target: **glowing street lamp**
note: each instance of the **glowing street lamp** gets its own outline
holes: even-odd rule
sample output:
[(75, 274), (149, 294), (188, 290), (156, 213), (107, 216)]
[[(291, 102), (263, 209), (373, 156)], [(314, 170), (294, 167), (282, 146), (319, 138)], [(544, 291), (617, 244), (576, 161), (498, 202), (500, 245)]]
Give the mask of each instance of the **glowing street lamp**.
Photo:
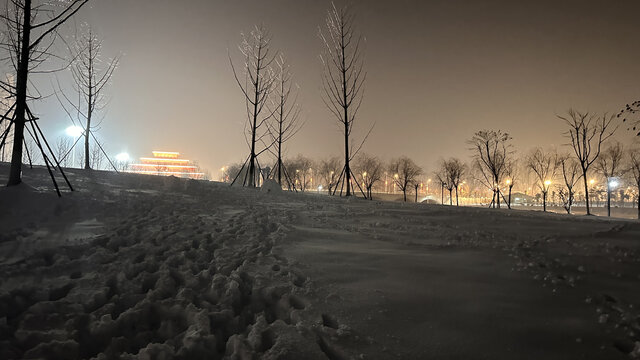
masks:
[(613, 177), (608, 177), (607, 180), (607, 213), (609, 218), (611, 215), (611, 191), (618, 187), (619, 183), (617, 178)]
[(81, 136), (83, 133), (83, 128), (79, 126), (68, 126), (65, 131), (67, 135), (75, 138)]
[(125, 162), (129, 161), (130, 157), (128, 153), (123, 152), (116, 155), (116, 160), (120, 162)]
[(120, 166), (122, 170), (125, 170), (128, 163), (129, 163), (130, 157), (128, 153), (124, 152), (117, 154), (115, 157), (116, 160)]

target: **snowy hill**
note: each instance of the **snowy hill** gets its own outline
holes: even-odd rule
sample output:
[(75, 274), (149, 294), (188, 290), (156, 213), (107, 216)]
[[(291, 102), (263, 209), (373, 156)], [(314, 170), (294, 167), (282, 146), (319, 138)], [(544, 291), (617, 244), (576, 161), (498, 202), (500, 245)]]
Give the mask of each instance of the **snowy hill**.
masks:
[[(69, 169), (68, 174), (77, 191), (56, 197), (45, 169), (24, 170), (25, 186), (0, 189), (0, 358), (93, 359), (326, 359), (449, 358), (484, 359), (621, 359), (640, 356), (640, 222), (628, 220), (611, 220), (523, 211), (496, 210), (346, 199), (310, 194), (268, 192), (194, 180)], [(7, 165), (0, 165), (0, 181), (6, 182)]]

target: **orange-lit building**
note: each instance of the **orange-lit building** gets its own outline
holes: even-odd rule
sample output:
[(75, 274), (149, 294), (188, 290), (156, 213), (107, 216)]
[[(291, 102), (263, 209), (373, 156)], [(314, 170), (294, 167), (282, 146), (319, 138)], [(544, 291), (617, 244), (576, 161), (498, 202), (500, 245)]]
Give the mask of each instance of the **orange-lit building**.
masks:
[(199, 167), (195, 165), (189, 160), (180, 158), (180, 153), (176, 152), (152, 151), (153, 157), (144, 157), (140, 158), (140, 163), (136, 164), (131, 164), (129, 167), (129, 172), (133, 173), (166, 176), (174, 176), (183, 178), (200, 179), (204, 179), (204, 173), (200, 171)]

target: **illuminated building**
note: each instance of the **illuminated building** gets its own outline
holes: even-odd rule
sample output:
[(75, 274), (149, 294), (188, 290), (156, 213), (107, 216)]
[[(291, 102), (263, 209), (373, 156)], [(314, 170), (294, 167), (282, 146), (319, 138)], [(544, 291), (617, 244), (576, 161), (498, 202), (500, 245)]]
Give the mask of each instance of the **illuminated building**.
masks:
[(200, 179), (204, 179), (204, 173), (200, 172), (199, 166), (194, 165), (189, 159), (180, 159), (180, 153), (176, 152), (153, 151), (153, 157), (144, 157), (140, 158), (140, 163), (136, 164), (130, 164), (128, 172), (140, 174), (167, 176), (174, 176), (182, 178)]

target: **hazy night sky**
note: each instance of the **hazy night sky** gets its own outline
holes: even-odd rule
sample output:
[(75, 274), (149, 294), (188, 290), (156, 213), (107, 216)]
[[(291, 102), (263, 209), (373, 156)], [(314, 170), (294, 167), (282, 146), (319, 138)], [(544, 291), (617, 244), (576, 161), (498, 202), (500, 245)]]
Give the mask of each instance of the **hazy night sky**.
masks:
[[(549, 146), (562, 144), (562, 123), (554, 117), (572, 107), (597, 112), (616, 112), (626, 103), (640, 99), (640, 27), (638, 23), (640, 4), (637, 0), (603, 1), (363, 1), (354, 1), (358, 29), (366, 39), (365, 64), (368, 73), (364, 101), (353, 132), (360, 138), (373, 122), (377, 124), (363, 151), (388, 159), (402, 155), (410, 156), (431, 173), (438, 158), (452, 156), (466, 157), (470, 154), (466, 140), (479, 129), (500, 128), (512, 134), (518, 151), (525, 152), (536, 145)], [(300, 85), (305, 128), (288, 144), (288, 155), (301, 153), (316, 159), (342, 151), (342, 138), (335, 121), (320, 99), (322, 65), (318, 57), (323, 45), (317, 36), (331, 2), (318, 0), (228, 1), (195, 0), (101, 0), (82, 10), (76, 21), (88, 21), (103, 39), (106, 56), (124, 54), (109, 91), (112, 99), (99, 136), (112, 154), (127, 150), (133, 157), (148, 156), (152, 150), (179, 151), (209, 169), (216, 180), (221, 166), (243, 160), (248, 154), (242, 131), (246, 116), (242, 95), (233, 78), (227, 55), (227, 48), (238, 61), (240, 34), (263, 22), (273, 34), (273, 47), (282, 50), (292, 64), (296, 82)], [(70, 123), (54, 100), (34, 105), (50, 138), (55, 140)], [(46, 88), (48, 80), (35, 82)]]

